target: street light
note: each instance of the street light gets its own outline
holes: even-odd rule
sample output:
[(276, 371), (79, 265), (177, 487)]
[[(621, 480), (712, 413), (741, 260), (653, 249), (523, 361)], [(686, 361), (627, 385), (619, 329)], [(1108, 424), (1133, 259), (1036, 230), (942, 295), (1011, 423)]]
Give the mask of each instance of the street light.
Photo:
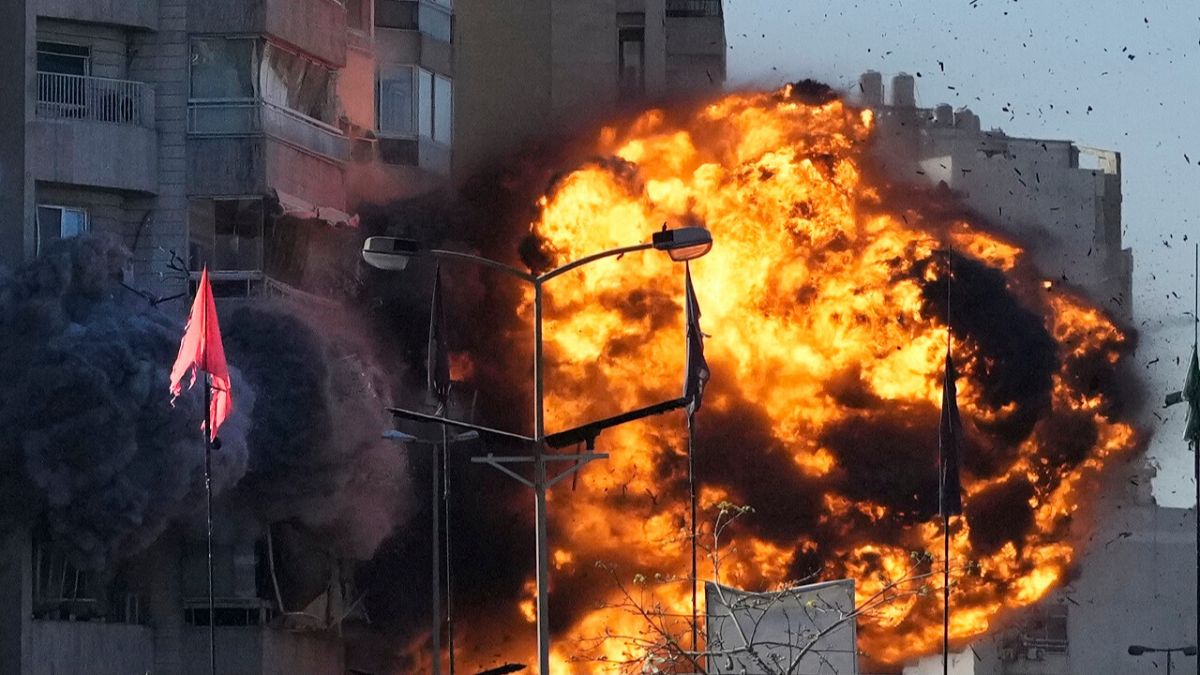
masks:
[(688, 261), (704, 256), (712, 247), (712, 240), (711, 233), (706, 229), (698, 227), (685, 227), (674, 229), (667, 229), (654, 233), (652, 240), (652, 244), (655, 249), (667, 251), (671, 258), (678, 262)]
[(1166, 653), (1168, 658), (1166, 671), (1167, 675), (1170, 675), (1172, 668), (1172, 653), (1179, 652), (1186, 656), (1195, 656), (1197, 653), (1197, 646), (1189, 646), (1169, 648), (1156, 648), (1139, 645), (1132, 645), (1128, 647), (1128, 654), (1134, 656), (1140, 656), (1147, 653)]
[[(505, 263), (463, 252), (426, 248), (414, 240), (380, 236), (368, 238), (364, 243), (362, 256), (365, 262), (379, 269), (397, 271), (405, 269), (410, 258), (420, 256), (464, 261), (498, 270), (532, 285), (534, 290), (534, 415), (533, 419), (534, 437), (529, 437), (396, 409), (391, 412), (412, 419), (448, 423), (459, 428), (472, 429), (508, 438), (514, 438), (533, 443), (533, 457), (496, 457), (490, 454), (472, 461), (487, 463), (533, 489), (535, 497), (535, 525), (538, 651), (539, 675), (550, 675), (549, 664), (550, 645), (548, 596), (549, 554), (547, 535), (546, 493), (548, 488), (593, 460), (606, 458), (604, 454), (591, 451), (571, 455), (547, 454), (544, 418), (543, 341), (543, 286), (553, 278), (597, 260), (652, 249), (666, 252), (676, 262), (690, 261), (705, 255), (712, 247), (713, 241), (708, 229), (690, 226), (654, 232), (651, 241), (592, 254), (540, 274), (535, 274)], [(528, 462), (534, 465), (533, 479), (529, 480), (510, 469), (506, 464)], [(547, 476), (546, 465), (548, 461), (573, 461), (571, 467), (551, 477)], [(681, 399), (666, 405), (680, 407), (687, 402)]]
[[(421, 439), (414, 435), (393, 428), (382, 432), (382, 439), (409, 444), (423, 444), (433, 446), (435, 450), (432, 454), (432, 508), (431, 512), (432, 530), (432, 614), (433, 674), (440, 673), (440, 635), (442, 624), (440, 599), (441, 587), (439, 576), (441, 572), (439, 559), (441, 543), (439, 517), (441, 508), (438, 493), (439, 485), (437, 447), (439, 442)], [(478, 431), (470, 430), (448, 437), (444, 424), (441, 445), (445, 454), (447, 479), (443, 486), (442, 500), (446, 509), (446, 596), (447, 606), (446, 621), (451, 675), (454, 671), (454, 644), (452, 604), (450, 530), (449, 474), (448, 448), (451, 443), (475, 440), (480, 437)]]

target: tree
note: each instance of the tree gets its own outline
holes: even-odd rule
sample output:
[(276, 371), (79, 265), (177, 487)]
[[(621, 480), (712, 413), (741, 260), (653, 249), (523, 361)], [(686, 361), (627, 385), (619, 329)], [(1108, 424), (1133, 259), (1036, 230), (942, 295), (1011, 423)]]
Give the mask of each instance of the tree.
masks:
[[(788, 582), (764, 593), (744, 593), (721, 585), (722, 566), (732, 549), (730, 527), (754, 511), (750, 506), (722, 502), (714, 506), (715, 517), (705, 542), (697, 542), (713, 566), (713, 583), (705, 585), (709, 592), (719, 594), (710, 604), (723, 614), (724, 622), (700, 619), (700, 646), (689, 645), (693, 616), (666, 601), (674, 588), (690, 582), (690, 578), (663, 574), (636, 574), (627, 581), (614, 564), (600, 561), (595, 566), (606, 572), (617, 590), (618, 600), (603, 606), (636, 618), (636, 630), (606, 628), (603, 635), (582, 641), (583, 652), (593, 654), (612, 641), (621, 645), (621, 658), (581, 656), (577, 660), (608, 663), (616, 673), (697, 673), (706, 674), (750, 672), (774, 675), (797, 675), (802, 664), (815, 659), (833, 672), (838, 672), (834, 660), (825, 655), (823, 641), (834, 632), (861, 617), (870, 617), (892, 603), (916, 596), (927, 596), (935, 590), (931, 583), (935, 575), (933, 554), (922, 551), (911, 552), (907, 568), (893, 579), (880, 572), (881, 588), (860, 602), (835, 602), (800, 586), (814, 582), (817, 574)], [(785, 627), (782, 635), (766, 629), (768, 620), (778, 623), (782, 617)], [(725, 627), (708, 635), (712, 624)]]

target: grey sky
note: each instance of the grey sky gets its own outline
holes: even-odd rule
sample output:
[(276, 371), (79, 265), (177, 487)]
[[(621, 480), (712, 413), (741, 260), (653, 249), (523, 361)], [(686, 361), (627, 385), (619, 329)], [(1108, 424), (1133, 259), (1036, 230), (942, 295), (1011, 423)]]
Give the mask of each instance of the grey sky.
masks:
[(1141, 331), (1137, 368), (1148, 376), (1145, 426), (1155, 432), (1150, 449), (1160, 468), (1155, 494), (1162, 505), (1185, 506), (1195, 502), (1191, 456), (1182, 440), (1183, 406), (1158, 411), (1164, 393), (1182, 388), (1185, 362), (1192, 340), (1193, 243), (1200, 237), (1200, 115), (1196, 109), (1200, 84), (1200, 2), (1171, 0), (1136, 2), (1125, 0), (926, 0), (858, 2), (803, 0), (725, 0), (731, 84), (773, 85), (809, 76), (845, 89), (855, 85), (862, 70), (875, 69), (888, 76), (902, 71), (917, 74), (917, 95), (923, 106), (943, 102), (969, 107), (981, 117), (984, 128), (999, 127), (1011, 135), (1070, 139), (1082, 144), (1122, 151), (1125, 244), (1134, 250), (1135, 319)]

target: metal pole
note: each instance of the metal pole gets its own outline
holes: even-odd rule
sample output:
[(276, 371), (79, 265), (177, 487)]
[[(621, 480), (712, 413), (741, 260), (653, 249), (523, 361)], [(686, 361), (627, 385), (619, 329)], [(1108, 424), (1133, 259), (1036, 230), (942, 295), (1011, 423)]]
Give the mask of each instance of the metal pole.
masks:
[(534, 413), (535, 454), (534, 483), (536, 529), (535, 534), (536, 562), (537, 612), (539, 675), (551, 675), (549, 668), (549, 657), (550, 645), (548, 596), (549, 566), (546, 493), (547, 483), (545, 457), (544, 397), (542, 328), (543, 316), (543, 293), (541, 280), (534, 280), (534, 386), (535, 390)]
[(691, 632), (692, 650), (698, 654), (698, 607), (697, 594), (698, 575), (697, 552), (697, 502), (694, 451), (694, 413), (689, 411), (687, 417), (688, 439), (688, 473), (690, 508), (691, 569), (691, 585), (692, 627)]
[[(949, 675), (948, 661), (949, 655), (950, 577), (950, 555), (949, 536), (950, 510), (946, 503), (946, 453), (944, 447), (940, 459), (940, 496), (943, 520), (944, 560), (943, 619), (943, 675)], [(951, 304), (952, 261), (951, 250), (947, 246), (946, 253), (947, 268), (946, 273), (947, 287), (946, 302), (947, 350), (947, 368), (949, 368), (952, 343), (952, 330), (950, 318)], [(947, 372), (944, 387), (948, 386), (950, 377)], [(943, 396), (943, 407), (947, 404)]]
[(944, 580), (943, 599), (944, 603), (943, 612), (943, 675), (948, 675), (949, 637), (949, 618), (950, 576), (949, 515), (944, 513), (943, 517), (944, 535)]
[(211, 404), (211, 383), (209, 373), (204, 371), (204, 408), (205, 414), (203, 432), (204, 436), (205, 456), (204, 468), (205, 474), (207, 562), (207, 582), (208, 600), (210, 675), (216, 675), (215, 626), (215, 608), (213, 574), (213, 533), (211, 455), (212, 446), (211, 439), (212, 435)]
[[(1197, 639), (1200, 640), (1200, 444), (1193, 440), (1190, 444), (1194, 458), (1194, 479), (1196, 486), (1196, 505), (1194, 512), (1196, 535), (1197, 576), (1196, 581), (1197, 615), (1196, 621)], [(1194, 245), (1194, 274), (1193, 345), (1194, 353), (1200, 340), (1200, 242)], [(1200, 656), (1197, 660), (1197, 675), (1200, 675)]]
[(440, 646), (441, 630), (441, 615), (440, 600), (441, 596), (440, 529), (440, 521), (441, 501), (439, 497), (441, 486), (441, 481), (439, 473), (439, 458), (435, 448), (431, 453), (432, 467), (432, 567), (432, 598), (431, 603), (432, 619), (432, 631), (431, 635), (432, 643), (432, 666), (431, 671), (433, 675), (441, 675), (441, 650)]
[(1166, 675), (1171, 675), (1172, 669), (1172, 658), (1174, 650), (1168, 649), (1166, 651), (1168, 658), (1167, 662)]
[(443, 460), (444, 465), (443, 496), (445, 512), (445, 546), (446, 550), (445, 565), (447, 646), (449, 666), (449, 675), (455, 675), (454, 637), (453, 626), (451, 559), (451, 518), (450, 485), (449, 443), (447, 425), (442, 424), (442, 438)]

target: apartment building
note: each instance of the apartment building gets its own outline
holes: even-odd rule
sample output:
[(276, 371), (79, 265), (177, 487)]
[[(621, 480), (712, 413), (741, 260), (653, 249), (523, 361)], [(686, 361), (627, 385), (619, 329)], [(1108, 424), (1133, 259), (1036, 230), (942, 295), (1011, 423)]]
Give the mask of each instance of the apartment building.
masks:
[[(564, 129), (612, 111), (621, 102), (724, 83), (725, 42), (721, 0), (299, 0), (140, 0), (100, 2), (81, 0), (18, 0), (2, 9), (6, 33), (4, 66), (13, 96), (4, 102), (4, 175), (27, 176), (25, 183), (6, 182), (0, 204), (4, 221), (2, 262), (13, 267), (57, 240), (89, 230), (119, 235), (135, 255), (129, 281), (156, 300), (186, 292), (185, 281), (204, 263), (213, 270), (219, 293), (252, 293), (273, 279), (304, 283), (306, 243), (353, 221), (353, 210), (382, 180), (397, 192), (412, 194), (444, 184), (550, 130)], [(355, 177), (366, 171), (376, 180), (355, 189)]]
[(1012, 137), (1000, 129), (982, 130), (980, 118), (967, 107), (956, 110), (946, 103), (927, 108), (918, 105), (915, 77), (901, 73), (891, 79), (890, 96), (885, 98), (883, 75), (871, 70), (860, 77), (858, 100), (878, 113), (880, 159), (897, 180), (931, 186), (943, 184), (958, 194), (965, 205), (1024, 243), (1035, 264), (1054, 281), (1082, 289), (1092, 300), (1125, 321), (1132, 321), (1132, 253), (1122, 242), (1121, 153), (1081, 145), (1068, 140)]
[[(190, 281), (207, 264), (221, 296), (253, 295), (273, 288), (321, 290), (320, 268), (344, 252), (353, 260), (355, 209), (381, 180), (390, 189), (411, 193), (446, 185), (548, 130), (564, 130), (645, 97), (724, 83), (725, 42), (721, 0), (5, 0), (0, 9), (0, 192), (0, 271), (15, 268), (60, 240), (90, 231), (117, 236), (134, 254), (124, 282), (164, 308), (183, 311)], [(268, 528), (216, 543), (216, 616), (207, 617), (199, 541), (194, 531), (173, 531), (114, 571), (79, 568), (34, 523), (0, 535), (0, 671), (25, 675), (69, 672), (182, 674), (205, 672), (208, 623), (218, 624), (220, 672), (375, 672), (355, 665), (339, 632), (353, 615), (346, 602), (353, 580), (328, 563), (290, 599), (287, 580), (277, 587)]]

